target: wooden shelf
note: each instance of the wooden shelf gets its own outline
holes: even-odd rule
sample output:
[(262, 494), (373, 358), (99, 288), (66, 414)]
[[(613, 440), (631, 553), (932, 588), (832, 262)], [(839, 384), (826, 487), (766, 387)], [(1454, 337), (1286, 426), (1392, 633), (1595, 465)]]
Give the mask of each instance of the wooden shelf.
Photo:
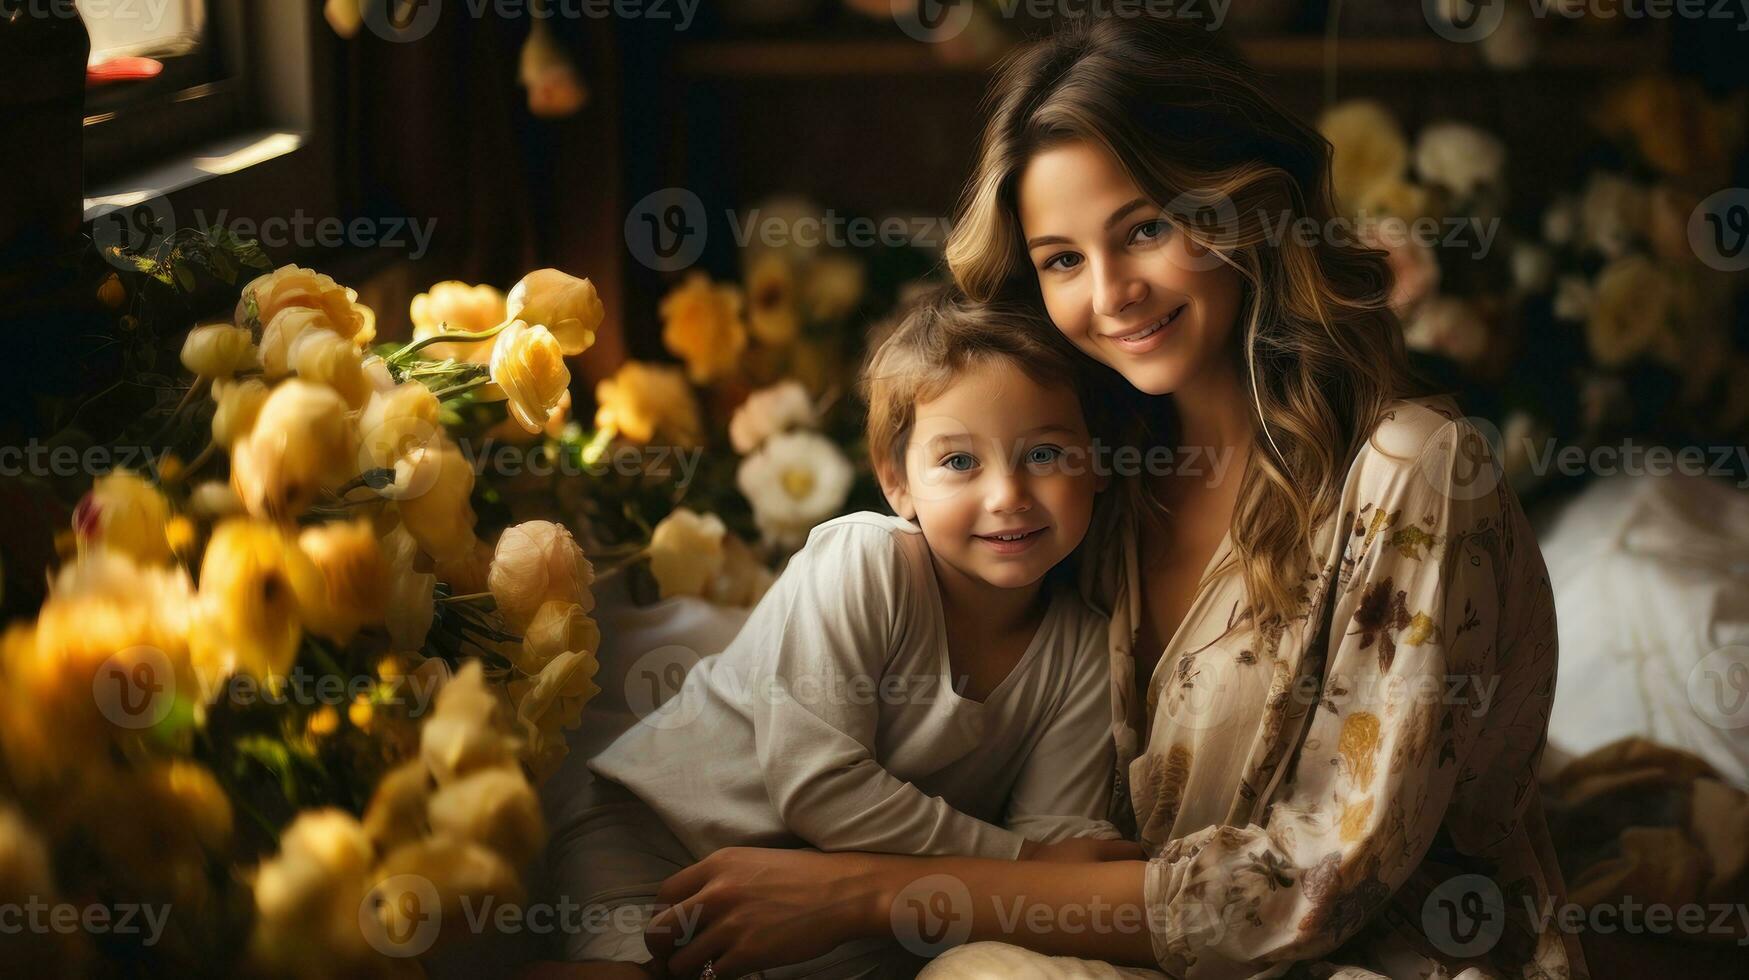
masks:
[[(760, 40), (692, 42), (677, 47), (677, 70), (684, 75), (707, 78), (768, 77), (842, 77), (982, 73), (990, 63), (945, 61), (931, 45), (907, 40)], [(1515, 74), (1490, 68), (1482, 60), (1477, 47), (1430, 38), (1350, 37), (1335, 41), (1335, 62), (1338, 72), (1426, 74), (1451, 71)], [(1661, 36), (1635, 37), (1546, 39), (1527, 72), (1567, 71), (1628, 74), (1662, 66), (1667, 48)], [(1320, 73), (1325, 71), (1328, 53), (1323, 38), (1306, 36), (1241, 38), (1240, 48), (1253, 65), (1264, 71), (1287, 73)]]

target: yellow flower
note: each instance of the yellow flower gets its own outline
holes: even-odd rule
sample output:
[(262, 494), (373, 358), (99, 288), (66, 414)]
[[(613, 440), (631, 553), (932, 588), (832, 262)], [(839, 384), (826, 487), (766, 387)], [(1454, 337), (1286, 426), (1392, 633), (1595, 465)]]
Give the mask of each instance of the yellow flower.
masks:
[(594, 344), (598, 330), (605, 317), (605, 307), (590, 279), (574, 277), (555, 269), (543, 269), (529, 273), (512, 289), (507, 301), (507, 318), (545, 326), (558, 342), (566, 357), (581, 354)]
[(1331, 179), (1338, 206), (1346, 213), (1354, 213), (1374, 185), (1401, 178), (1406, 171), (1409, 159), (1409, 147), (1394, 117), (1383, 105), (1371, 100), (1350, 100), (1330, 108), (1319, 118), (1318, 129), (1333, 146)]
[(361, 409), (373, 392), (372, 386), (364, 371), (359, 349), (350, 342), (326, 330), (305, 331), (290, 347), (289, 366), (300, 379), (327, 386), (341, 395), (350, 410)]
[(731, 606), (750, 607), (756, 604), (774, 582), (775, 577), (771, 569), (757, 559), (749, 547), (736, 536), (727, 534), (724, 541), (724, 556), (723, 567), (706, 588), (705, 597), (715, 603)]
[(706, 383), (732, 371), (746, 346), (746, 329), (741, 320), (742, 298), (739, 289), (730, 284), (714, 285), (703, 272), (693, 272), (661, 301), (660, 314), (663, 324), (663, 341), (668, 350), (685, 361), (689, 377), (696, 383)]
[(197, 326), (191, 330), (184, 341), (180, 357), (182, 365), (198, 377), (211, 378), (228, 378), (238, 372), (258, 366), (251, 330), (222, 322)]
[(599, 648), (600, 629), (580, 605), (561, 599), (553, 599), (542, 603), (528, 627), (521, 642), (504, 644), (503, 649), (507, 656), (520, 671), (532, 675), (539, 674), (546, 664), (562, 653), (573, 651), (593, 653)]
[(356, 292), (340, 285), (328, 276), (293, 265), (288, 265), (257, 278), (244, 288), (232, 322), (238, 326), (248, 326), (247, 317), (248, 305), (252, 299), (256, 308), (256, 323), (265, 328), (285, 309), (302, 308), (320, 312), (330, 329), (347, 339), (368, 343), (367, 326), (374, 333), (374, 313), (356, 303)]
[(861, 262), (845, 256), (822, 256), (810, 263), (805, 270), (801, 291), (802, 306), (810, 319), (817, 321), (831, 321), (840, 319), (853, 311), (862, 298), (865, 287), (865, 268)]
[(103, 547), (127, 554), (142, 564), (160, 564), (171, 560), (172, 551), (165, 531), (170, 517), (168, 502), (150, 482), (128, 470), (117, 470), (96, 479), (91, 490), (76, 507), (73, 516), (73, 525), (80, 548)]
[(1665, 267), (1644, 256), (1636, 254), (1617, 259), (1604, 267), (1596, 282), (1596, 296), (1589, 320), (1587, 336), (1593, 356), (1605, 367), (1619, 367), (1644, 354), (1659, 354), (1673, 347), (1679, 297), (1676, 282)]
[(748, 285), (749, 308), (748, 323), (755, 338), (767, 345), (782, 345), (794, 340), (799, 329), (799, 318), (795, 278), (789, 263), (780, 253), (769, 251), (759, 254), (749, 274)]
[(261, 379), (251, 378), (239, 381), (216, 381), (213, 386), (213, 395), (216, 406), (212, 421), (212, 434), (215, 443), (228, 450), (251, 430), (269, 394), (269, 388)]
[[(391, 938), (421, 936), (420, 928), (427, 922), (439, 923), (437, 942), (470, 935), (469, 917), (493, 902), (520, 907), (526, 894), (517, 871), (494, 851), (484, 845), (446, 835), (437, 835), (401, 845), (386, 855), (374, 876), (378, 889), (376, 906), (382, 919), (381, 934)], [(418, 882), (419, 891), (393, 892), (407, 882)], [(430, 896), (435, 893), (437, 908), (429, 908)], [(357, 931), (357, 911), (355, 906), (353, 930)], [(372, 963), (380, 967), (382, 957), (374, 957)]]
[(502, 857), (513, 867), (522, 867), (539, 852), (545, 840), (546, 830), (538, 798), (519, 767), (503, 766), (477, 771), (438, 789), (429, 799), (429, 819), (434, 834), (485, 845)]
[(393, 468), (405, 457), (439, 439), (443, 433), (439, 419), (441, 407), (432, 391), (418, 381), (409, 381), (372, 394), (359, 420), (360, 446), (359, 468)]
[(521, 746), (520, 741), (508, 733), (508, 719), (499, 697), (487, 689), (479, 660), (471, 660), (438, 691), (433, 710), (422, 726), (420, 746), (421, 757), (439, 784), (446, 784), (471, 772), (516, 763)]
[(1730, 163), (1744, 136), (1744, 105), (1741, 94), (1727, 100), (1710, 100), (1697, 80), (1666, 75), (1645, 75), (1619, 86), (1604, 99), (1593, 120), (1604, 135), (1631, 140), (1646, 160), (1666, 175), (1687, 180), (1700, 187), (1718, 186), (1728, 178)]
[(662, 598), (677, 596), (700, 596), (721, 571), (724, 559), (723, 543), (727, 529), (715, 514), (702, 515), (683, 507), (672, 512), (655, 527), (648, 550), (651, 572), (657, 580)]
[(595, 418), (595, 426), (638, 445), (657, 443), (679, 447), (694, 447), (702, 444), (703, 438), (699, 409), (691, 388), (677, 368), (629, 360), (613, 376), (599, 382), (596, 392), (598, 406)]
[[(415, 296), (410, 307), (414, 341), (441, 334), (484, 332), (506, 321), (506, 298), (498, 289), (486, 284), (471, 286), (459, 281), (445, 281), (433, 285), (428, 292)], [(489, 361), (494, 344), (492, 340), (469, 342), (442, 342), (422, 349), (421, 354), (432, 359), (452, 358), (460, 362), (485, 364)]]
[(588, 90), (568, 56), (553, 38), (544, 22), (536, 21), (521, 50), (519, 60), (519, 81), (527, 89), (528, 107), (532, 115), (545, 119), (563, 118), (577, 113), (587, 101)]
[(553, 659), (521, 694), (516, 707), (518, 725), (528, 745), (527, 759), (538, 780), (543, 780), (554, 771), (567, 752), (563, 731), (580, 726), (584, 707), (600, 690), (593, 680), (599, 665), (593, 653), (576, 651), (564, 653)]
[(355, 818), (335, 807), (300, 812), (281, 836), (279, 854), (264, 861), (256, 872), (253, 890), (256, 909), (254, 927), (249, 936), (250, 954), (256, 969), (283, 975), (316, 976), (363, 971), (364, 966), (375, 959), (359, 927), (359, 910), (366, 900), (369, 873), (375, 856), (369, 838)]
[(217, 525), (201, 562), (199, 598), (199, 626), (191, 637), (191, 657), (204, 682), (216, 682), (237, 672), (263, 679), (283, 676), (292, 666), (302, 634), (302, 608), (315, 605), (325, 588), (320, 572), (278, 526), (233, 517)]
[(561, 525), (545, 521), (530, 521), (507, 528), (497, 543), (488, 582), (500, 615), (515, 629), (526, 629), (545, 602), (556, 599), (579, 605), (584, 613), (594, 610), (594, 599), (589, 590), (594, 580), (593, 567), (569, 531)]
[(363, 818), (363, 827), (379, 852), (385, 852), (399, 844), (425, 836), (429, 829), (427, 822), (427, 801), (433, 787), (430, 774), (422, 760), (414, 759), (403, 763), (388, 771), (377, 783)]
[(570, 376), (559, 343), (545, 327), (516, 320), (509, 324), (498, 337), (492, 353), (490, 368), (491, 378), (508, 396), (510, 415), (531, 434), (543, 431), (569, 384)]
[(323, 490), (333, 489), (351, 479), (355, 470), (354, 426), (342, 396), (324, 386), (296, 379), (284, 382), (269, 393), (249, 434), (237, 440), (232, 451), (232, 485), (251, 515), (284, 521), (293, 519), (307, 511)]
[(422, 647), (434, 620), (435, 610), (434, 592), (437, 576), (416, 569), (420, 555), (419, 545), (407, 529), (398, 525), (382, 538), (382, 549), (389, 566), (388, 603), (386, 622), (392, 650), (413, 651)]
[(422, 549), (436, 561), (449, 562), (466, 557), (474, 548), (476, 517), (470, 503), (476, 477), (473, 468), (450, 439), (442, 438), (432, 444), (418, 449), (396, 463), (396, 488), (404, 488), (395, 498), (395, 505), (403, 524)]
[(324, 586), (310, 607), (301, 610), (304, 623), (310, 631), (343, 645), (363, 626), (383, 623), (386, 610), (389, 569), (374, 531), (367, 520), (348, 521), (309, 526), (298, 535), (298, 546), (321, 575)]

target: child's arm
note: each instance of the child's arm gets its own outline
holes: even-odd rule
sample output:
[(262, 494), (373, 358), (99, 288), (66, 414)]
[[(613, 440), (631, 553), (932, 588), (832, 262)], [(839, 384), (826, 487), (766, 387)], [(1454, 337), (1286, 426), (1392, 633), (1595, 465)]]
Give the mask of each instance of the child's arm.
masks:
[(1012, 791), (1004, 819), (1005, 827), (1048, 845), (1035, 859), (1053, 860), (1065, 857), (1082, 860), (1100, 860), (1086, 845), (1056, 846), (1073, 838), (1092, 838), (1102, 841), (1119, 841), (1123, 835), (1107, 819), (1115, 774), (1115, 760), (1105, 630), (1088, 630), (1079, 638), (1068, 691), (1025, 762)]
[(747, 696), (755, 733), (756, 757), (771, 802), (790, 831), (823, 851), (872, 851), (916, 855), (958, 855), (1012, 859), (1022, 854), (1022, 835), (964, 814), (885, 770), (873, 756), (880, 708), (886, 660), (896, 641), (893, 628), (913, 586), (906, 557), (885, 527), (846, 524), (818, 529), (782, 576), (789, 580), (775, 602), (762, 603), (748, 627), (764, 629), (768, 653)]

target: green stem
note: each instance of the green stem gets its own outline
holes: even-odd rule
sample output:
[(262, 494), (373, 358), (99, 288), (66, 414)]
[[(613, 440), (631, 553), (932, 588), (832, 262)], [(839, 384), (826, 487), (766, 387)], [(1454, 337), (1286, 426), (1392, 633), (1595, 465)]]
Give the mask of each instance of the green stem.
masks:
[(492, 592), (483, 592), (446, 596), (438, 598), (436, 601), (444, 603), (469, 602), (492, 597)]
[(492, 383), (491, 378), (487, 377), (462, 384), (434, 391), (433, 394), (439, 401), (460, 395)]
[(508, 325), (509, 321), (497, 326), (475, 333), (441, 333), (415, 341), (389, 355), (386, 360), (397, 362), (403, 361), (424, 348), (437, 343), (450, 342), (475, 342), (489, 340), (495, 337)]

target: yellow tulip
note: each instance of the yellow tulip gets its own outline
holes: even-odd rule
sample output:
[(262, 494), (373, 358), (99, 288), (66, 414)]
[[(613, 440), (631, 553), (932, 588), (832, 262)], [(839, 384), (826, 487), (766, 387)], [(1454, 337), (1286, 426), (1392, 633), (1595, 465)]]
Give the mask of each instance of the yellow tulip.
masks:
[(530, 433), (541, 433), (569, 386), (570, 376), (560, 344), (544, 325), (532, 325), (519, 320), (510, 323), (497, 338), (492, 354), (490, 366), (491, 379), (508, 395), (510, 415)]

